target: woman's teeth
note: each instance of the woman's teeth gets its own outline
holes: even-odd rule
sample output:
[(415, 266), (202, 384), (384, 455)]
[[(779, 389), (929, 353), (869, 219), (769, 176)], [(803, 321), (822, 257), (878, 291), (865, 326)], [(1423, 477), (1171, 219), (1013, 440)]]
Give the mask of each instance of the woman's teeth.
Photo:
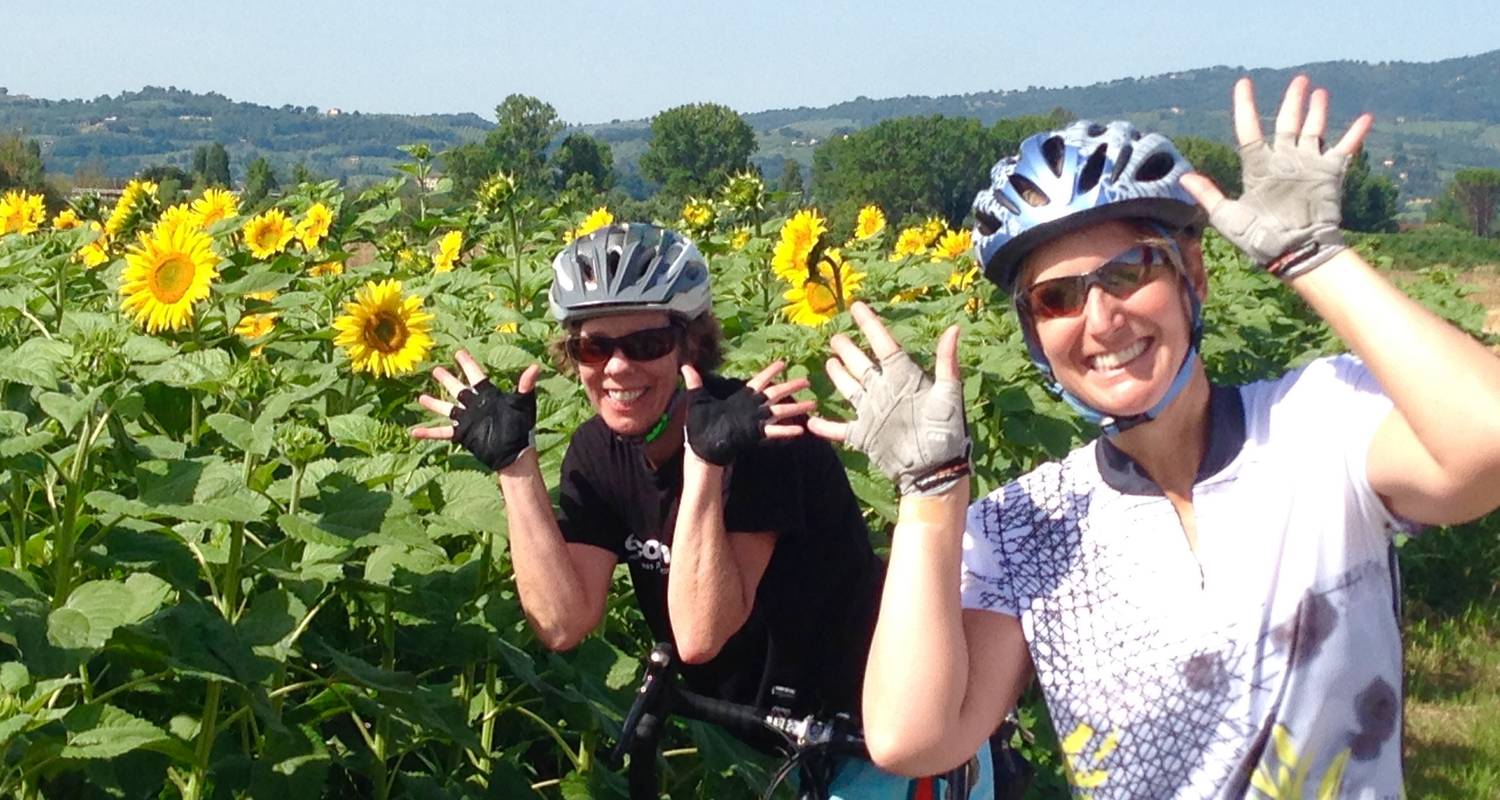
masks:
[(639, 398), (645, 393), (645, 389), (625, 390), (608, 389), (607, 392), (608, 397), (616, 402), (625, 403), (631, 402)]
[(1149, 343), (1147, 339), (1139, 339), (1135, 343), (1124, 349), (1110, 353), (1097, 354), (1091, 358), (1091, 367), (1095, 369), (1106, 370), (1117, 368), (1129, 362), (1144, 352)]

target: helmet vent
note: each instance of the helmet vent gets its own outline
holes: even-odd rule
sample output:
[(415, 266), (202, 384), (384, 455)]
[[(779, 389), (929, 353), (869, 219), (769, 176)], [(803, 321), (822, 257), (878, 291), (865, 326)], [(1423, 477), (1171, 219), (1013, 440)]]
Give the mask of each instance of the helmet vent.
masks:
[(1046, 139), (1041, 146), (1041, 150), (1047, 164), (1055, 176), (1061, 177), (1063, 166), (1063, 158), (1065, 150), (1065, 144), (1061, 136), (1053, 136)]
[(1012, 174), (1009, 179), (1016, 192), (1031, 206), (1037, 207), (1049, 204), (1050, 200), (1046, 194), (1030, 180), (1018, 174)]
[(1103, 136), (1108, 130), (1104, 124), (1094, 123), (1088, 126), (1086, 130), (1086, 135), (1091, 138)]
[[(654, 246), (630, 253), (629, 261), (624, 266), (624, 274), (619, 282), (620, 286), (633, 286), (652, 277), (649, 273), (651, 265), (656, 263), (658, 251)], [(639, 288), (644, 289), (649, 288), (649, 282)]]
[(1153, 182), (1161, 179), (1171, 172), (1176, 165), (1176, 161), (1170, 153), (1164, 152), (1157, 152), (1149, 157), (1136, 171), (1134, 179), (1138, 182)]
[(1001, 226), (1000, 220), (983, 210), (974, 212), (977, 221), (980, 234), (984, 236), (992, 236)]
[(580, 255), (575, 258), (584, 287), (590, 290), (596, 289), (598, 285), (598, 280), (591, 260)]
[(1115, 160), (1114, 166), (1109, 178), (1109, 182), (1113, 183), (1117, 181), (1128, 165), (1133, 154), (1133, 145), (1127, 144), (1122, 147)]
[[(994, 200), (1012, 214), (1017, 214), (1021, 213), (1019, 207), (1007, 196), (1003, 192), (992, 190), (991, 194)], [(996, 226), (998, 228), (999, 224), (997, 219)]]
[(1098, 185), (1103, 169), (1107, 153), (1107, 149), (1104, 144), (1100, 144), (1089, 157), (1082, 170), (1078, 181), (1077, 192), (1083, 194), (1090, 192)]

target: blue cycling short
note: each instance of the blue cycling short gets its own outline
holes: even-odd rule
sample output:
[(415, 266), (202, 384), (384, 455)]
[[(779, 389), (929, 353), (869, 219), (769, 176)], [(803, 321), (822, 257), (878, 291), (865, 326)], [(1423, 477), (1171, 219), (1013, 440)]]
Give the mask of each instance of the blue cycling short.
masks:
[[(843, 761), (830, 787), (830, 800), (929, 800), (947, 800), (947, 781), (939, 777), (913, 779), (883, 771), (868, 760), (852, 758)], [(971, 764), (977, 762), (977, 771), (971, 770), (975, 777), (966, 797), (970, 800), (991, 800), (995, 797), (994, 772), (989, 744), (985, 742), (976, 754)]]

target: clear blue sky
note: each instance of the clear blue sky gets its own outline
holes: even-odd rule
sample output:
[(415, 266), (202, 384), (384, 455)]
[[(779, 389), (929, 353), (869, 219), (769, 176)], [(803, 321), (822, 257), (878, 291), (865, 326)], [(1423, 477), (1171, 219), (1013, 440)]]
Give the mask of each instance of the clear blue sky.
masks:
[(41, 98), (88, 98), (153, 85), (219, 92), (239, 101), (402, 113), (472, 111), (493, 119), (493, 107), (510, 92), (533, 94), (553, 104), (565, 121), (579, 123), (640, 118), (685, 102), (718, 101), (742, 111), (825, 105), (848, 99), (1070, 85), (1216, 65), (1278, 67), (1334, 59), (1428, 61), (1500, 49), (1500, 5), (1493, 0), (1368, 0), (1197, 2), (1016, 2), (1012, 0), (906, 3), (881, 1), (698, 3), (647, 0), (618, 4), (549, 0), (526, 3), (474, 0), (414, 2), (319, 0), (210, 3), (178, 0), (7, 2), (0, 6), (5, 25), (0, 87)]

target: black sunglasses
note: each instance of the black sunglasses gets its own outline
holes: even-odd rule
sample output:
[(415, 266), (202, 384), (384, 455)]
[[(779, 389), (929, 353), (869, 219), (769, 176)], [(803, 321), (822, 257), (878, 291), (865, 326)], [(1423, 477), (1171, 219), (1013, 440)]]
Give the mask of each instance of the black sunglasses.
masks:
[(664, 357), (676, 347), (681, 336), (681, 329), (674, 324), (665, 327), (638, 331), (618, 337), (598, 335), (572, 336), (564, 341), (565, 352), (576, 363), (593, 366), (606, 363), (617, 350), (631, 361), (650, 361)]
[(1075, 315), (1081, 312), (1085, 304), (1090, 287), (1096, 285), (1117, 298), (1125, 298), (1166, 271), (1174, 269), (1178, 261), (1169, 250), (1158, 246), (1136, 245), (1088, 273), (1045, 280), (1034, 284), (1026, 290), (1023, 296), (1028, 309), (1035, 317), (1044, 319)]

